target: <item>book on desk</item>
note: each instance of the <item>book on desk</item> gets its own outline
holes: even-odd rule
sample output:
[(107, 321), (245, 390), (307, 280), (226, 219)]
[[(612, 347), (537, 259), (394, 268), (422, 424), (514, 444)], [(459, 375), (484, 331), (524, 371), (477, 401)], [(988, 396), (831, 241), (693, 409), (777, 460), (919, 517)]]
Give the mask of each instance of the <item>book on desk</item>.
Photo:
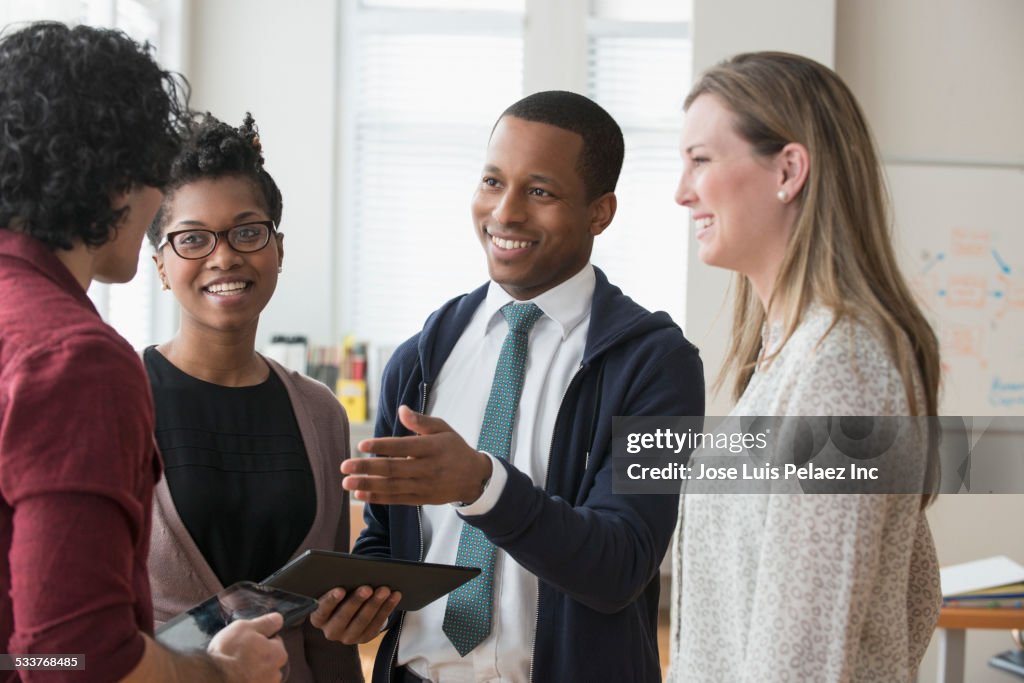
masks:
[(1004, 608), (1017, 609), (1024, 608), (1024, 567), (1004, 556), (998, 556), (943, 568), (941, 574), (944, 607), (985, 608)]

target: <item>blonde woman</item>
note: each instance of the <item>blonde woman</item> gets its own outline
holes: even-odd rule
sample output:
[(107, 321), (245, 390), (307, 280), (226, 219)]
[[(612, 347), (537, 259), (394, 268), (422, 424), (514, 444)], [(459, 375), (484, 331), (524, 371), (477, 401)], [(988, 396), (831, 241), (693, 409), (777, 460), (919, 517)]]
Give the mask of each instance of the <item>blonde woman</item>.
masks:
[[(938, 343), (900, 273), (890, 240), (885, 189), (873, 140), (853, 95), (834, 72), (811, 60), (783, 53), (756, 53), (737, 56), (705, 72), (688, 95), (681, 144), (684, 168), (675, 200), (691, 210), (703, 263), (736, 271), (733, 333), (722, 377), (733, 376), (734, 415), (935, 415), (939, 377)], [(940, 598), (935, 550), (920, 495), (694, 495), (683, 495), (675, 541), (671, 681), (910, 681), (914, 676), (936, 622)], [(921, 472), (934, 468), (921, 448)]]

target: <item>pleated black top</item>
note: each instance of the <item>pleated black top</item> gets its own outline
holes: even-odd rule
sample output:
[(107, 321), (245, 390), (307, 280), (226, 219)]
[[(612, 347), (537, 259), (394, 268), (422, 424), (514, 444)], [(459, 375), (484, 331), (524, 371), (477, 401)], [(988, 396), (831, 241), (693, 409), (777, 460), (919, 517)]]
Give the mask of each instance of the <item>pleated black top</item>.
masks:
[(285, 564), (306, 536), (314, 520), (316, 508), (315, 486), (309, 460), (285, 386), (272, 370), (266, 382), (250, 387), (226, 387), (196, 379), (171, 364), (154, 346), (144, 351), (144, 361), (153, 390), (156, 413), (156, 438), (163, 457), (168, 486), (178, 514), (209, 565), (225, 587), (239, 580), (262, 580)]

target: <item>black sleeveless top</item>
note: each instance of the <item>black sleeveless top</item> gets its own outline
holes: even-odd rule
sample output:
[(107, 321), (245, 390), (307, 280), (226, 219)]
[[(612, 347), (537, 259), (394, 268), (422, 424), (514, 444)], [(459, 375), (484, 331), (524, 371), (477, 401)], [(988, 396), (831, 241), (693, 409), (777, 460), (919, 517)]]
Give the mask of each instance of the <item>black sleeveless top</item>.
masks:
[(266, 382), (250, 387), (226, 387), (194, 378), (175, 367), (152, 346), (144, 351), (144, 362), (152, 387), (156, 413), (156, 438), (164, 460), (165, 475), (178, 515), (211, 568), (225, 587), (239, 580), (261, 581), (285, 564), (306, 536), (316, 515), (315, 485), (309, 460), (285, 386), (272, 370)]

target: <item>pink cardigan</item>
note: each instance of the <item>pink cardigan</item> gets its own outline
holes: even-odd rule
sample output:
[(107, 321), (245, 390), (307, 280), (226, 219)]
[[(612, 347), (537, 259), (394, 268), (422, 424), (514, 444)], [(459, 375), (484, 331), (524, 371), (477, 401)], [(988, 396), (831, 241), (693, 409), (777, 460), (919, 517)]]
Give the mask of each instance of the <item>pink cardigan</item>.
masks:
[[(340, 462), (349, 456), (349, 427), (346, 413), (330, 390), (322, 384), (286, 368), (269, 358), (264, 358), (286, 387), (309, 458), (316, 490), (316, 514), (310, 530), (293, 557), (309, 549), (336, 549), (345, 552), (349, 551), (349, 513), (348, 496), (341, 486)], [(153, 509), (153, 531), (148, 562), (155, 620), (159, 624), (199, 603), (224, 588), (198, 549), (176, 510), (166, 481), (163, 477), (156, 487)], [(289, 683), (313, 683), (363, 681), (357, 648), (326, 640), (320, 630), (311, 626), (307, 620), (301, 628), (294, 628), (283, 635), (290, 662)]]

